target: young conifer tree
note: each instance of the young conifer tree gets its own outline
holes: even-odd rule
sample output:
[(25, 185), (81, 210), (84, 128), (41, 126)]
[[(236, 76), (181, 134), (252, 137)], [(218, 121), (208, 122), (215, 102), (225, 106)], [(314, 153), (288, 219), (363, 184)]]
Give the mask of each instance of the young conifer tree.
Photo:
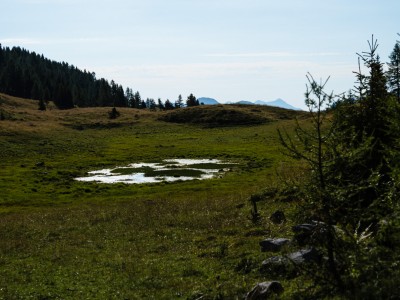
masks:
[(319, 222), (320, 231), (325, 233), (325, 238), (318, 241), (318, 245), (327, 258), (327, 262), (326, 267), (323, 272), (319, 272), (318, 278), (331, 282), (330, 286), (332, 291), (343, 290), (343, 282), (337, 264), (337, 246), (335, 228), (336, 223), (333, 217), (334, 197), (334, 193), (331, 184), (330, 166), (336, 155), (334, 141), (334, 125), (330, 122), (328, 109), (335, 103), (336, 97), (332, 93), (328, 94), (324, 90), (329, 78), (324, 82), (319, 83), (308, 73), (307, 78), (308, 82), (305, 97), (305, 101), (310, 113), (311, 129), (305, 129), (297, 123), (294, 139), (288, 134), (278, 130), (281, 143), (286, 150), (288, 155), (306, 161), (310, 170), (310, 177), (305, 186), (305, 191), (304, 191), (306, 202), (302, 208), (308, 210), (309, 214), (308, 218), (316, 218), (313, 220)]

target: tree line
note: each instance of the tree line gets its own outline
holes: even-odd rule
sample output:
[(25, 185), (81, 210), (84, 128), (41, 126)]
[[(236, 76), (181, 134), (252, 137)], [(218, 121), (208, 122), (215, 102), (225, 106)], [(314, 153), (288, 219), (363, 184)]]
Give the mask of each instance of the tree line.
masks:
[(128, 107), (141, 109), (160, 110), (166, 110), (190, 106), (199, 105), (198, 101), (194, 95), (190, 94), (185, 102), (180, 94), (176, 101), (170, 101), (168, 98), (164, 103), (160, 98), (156, 101), (151, 98), (143, 99), (138, 91), (134, 92), (130, 87), (125, 88), (121, 85), (117, 84), (114, 80), (109, 81), (103, 78), (97, 79), (95, 73), (86, 70), (82, 71), (76, 67), (65, 62), (58, 62), (48, 59), (43, 56), (19, 47), (3, 47), (0, 43), (0, 92), (18, 97), (39, 100), (39, 109), (45, 110), (47, 101), (53, 101), (58, 108), (63, 109), (67, 109), (75, 107), (102, 107), (106, 106), (121, 107)]

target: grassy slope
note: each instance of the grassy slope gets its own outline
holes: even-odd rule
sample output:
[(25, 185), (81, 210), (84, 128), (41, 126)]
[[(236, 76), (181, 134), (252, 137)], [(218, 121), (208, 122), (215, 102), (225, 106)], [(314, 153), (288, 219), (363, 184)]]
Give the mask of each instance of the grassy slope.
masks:
[[(239, 127), (205, 128), (159, 121), (157, 113), (120, 108), (121, 117), (111, 122), (107, 117), (108, 108), (37, 111), (37, 102), (0, 95), (0, 109), (7, 120), (0, 121), (0, 298), (103, 298), (155, 299), (194, 298), (205, 295), (205, 299), (221, 296), (231, 298), (245, 294), (255, 283), (267, 279), (258, 273), (257, 268), (266, 255), (259, 252), (258, 242), (262, 238), (287, 235), (289, 226), (271, 226), (267, 217), (278, 208), (290, 214), (291, 208), (287, 203), (270, 202), (260, 207), (263, 218), (262, 224), (254, 225), (249, 221), (249, 196), (265, 187), (280, 184), (275, 175), (285, 159), (278, 146), (276, 127), (293, 123), (286, 120), (279, 121), (279, 110), (258, 107), (256, 112), (273, 121), (263, 125)], [(134, 162), (151, 161), (175, 157), (218, 158), (239, 162), (241, 168), (219, 179), (186, 182), (138, 185), (82, 183), (72, 180), (90, 170)]]

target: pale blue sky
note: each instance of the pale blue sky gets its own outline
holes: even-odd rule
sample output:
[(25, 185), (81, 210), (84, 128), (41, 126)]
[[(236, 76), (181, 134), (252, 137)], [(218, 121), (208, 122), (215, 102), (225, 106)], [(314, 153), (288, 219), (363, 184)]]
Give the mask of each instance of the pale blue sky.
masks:
[(245, 100), (273, 100), (280, 98), (295, 106), (304, 108), (305, 76), (308, 71), (317, 79), (331, 76), (328, 88), (338, 93), (348, 91), (355, 82), (352, 71), (357, 69), (357, 53), (368, 49), (367, 41), (373, 33), (378, 40), (381, 60), (386, 63), (400, 32), (400, 0), (325, 0), (282, 0), (278, 1), (262, 0), (142, 0), (1, 0), (0, 43), (4, 46), (20, 46), (54, 60), (67, 62), (76, 66), (96, 73), (98, 78), (103, 77), (139, 91), (144, 98), (148, 97), (175, 100), (181, 93), (185, 98), (190, 92), (199, 97), (212, 97), (221, 102)]

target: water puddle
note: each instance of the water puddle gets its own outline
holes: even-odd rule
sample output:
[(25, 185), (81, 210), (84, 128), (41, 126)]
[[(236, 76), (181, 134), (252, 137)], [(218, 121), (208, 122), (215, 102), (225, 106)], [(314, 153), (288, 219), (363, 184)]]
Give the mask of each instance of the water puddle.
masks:
[(236, 166), (236, 164), (224, 162), (217, 159), (166, 159), (161, 162), (155, 163), (135, 163), (124, 166), (88, 172), (88, 176), (84, 177), (74, 178), (78, 181), (108, 183), (117, 183), (136, 184), (147, 183), (168, 182), (194, 180), (195, 179), (201, 180), (213, 178), (224, 173), (232, 168)]

